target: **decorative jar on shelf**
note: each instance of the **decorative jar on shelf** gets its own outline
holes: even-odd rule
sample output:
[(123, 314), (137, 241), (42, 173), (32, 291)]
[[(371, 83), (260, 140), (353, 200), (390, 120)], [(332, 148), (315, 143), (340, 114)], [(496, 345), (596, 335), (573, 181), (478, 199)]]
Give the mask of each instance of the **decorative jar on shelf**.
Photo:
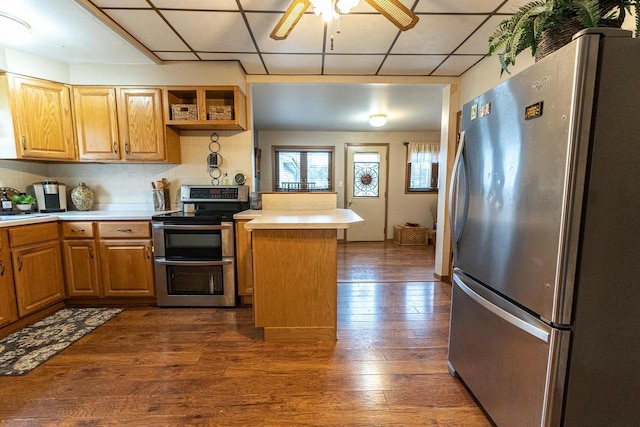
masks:
[(86, 186), (84, 182), (80, 182), (78, 186), (74, 188), (71, 192), (71, 199), (75, 207), (80, 211), (86, 211), (90, 210), (93, 206), (95, 202), (95, 195), (93, 190)]

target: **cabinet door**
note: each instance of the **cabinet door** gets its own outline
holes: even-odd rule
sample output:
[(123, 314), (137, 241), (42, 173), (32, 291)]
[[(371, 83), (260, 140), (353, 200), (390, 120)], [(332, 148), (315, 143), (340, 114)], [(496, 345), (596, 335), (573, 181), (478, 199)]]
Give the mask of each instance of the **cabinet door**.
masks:
[(1, 327), (17, 320), (17, 311), (13, 277), (6, 229), (0, 229), (0, 327)]
[(142, 240), (132, 239), (130, 240), (102, 240), (100, 244), (101, 249), (100, 258), (104, 296), (108, 297), (133, 296), (155, 296), (154, 286), (152, 244), (151, 240)]
[(105, 87), (74, 87), (74, 110), (76, 122), (76, 132), (79, 150), (79, 156), (81, 160), (119, 160), (121, 149), (118, 138), (118, 129), (116, 109), (116, 99), (115, 88)]
[(75, 144), (69, 87), (63, 84), (24, 77), (12, 76), (12, 100), (19, 157), (26, 158), (52, 160), (75, 160)]
[(118, 120), (121, 146), (124, 150), (122, 158), (132, 161), (160, 161), (165, 160), (164, 127), (162, 115), (162, 97), (160, 88), (118, 88)]
[(60, 247), (59, 240), (12, 249), (12, 261), (18, 309), (18, 313), (21, 317), (39, 310), (64, 299), (64, 286)]
[(67, 293), (68, 296), (83, 296), (100, 297), (100, 289), (99, 272), (96, 245), (95, 240), (65, 240), (63, 243), (63, 253)]
[(238, 220), (236, 223), (236, 241), (237, 263), (237, 271), (238, 293), (241, 296), (249, 296), (253, 294), (253, 281), (252, 264), (251, 241), (251, 233), (243, 227), (247, 220)]

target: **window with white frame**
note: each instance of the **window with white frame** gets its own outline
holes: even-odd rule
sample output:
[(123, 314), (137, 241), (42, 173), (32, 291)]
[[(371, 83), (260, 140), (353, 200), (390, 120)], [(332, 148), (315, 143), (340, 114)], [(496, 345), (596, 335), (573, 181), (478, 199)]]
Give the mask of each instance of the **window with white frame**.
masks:
[(407, 150), (407, 166), (405, 193), (428, 192), (438, 192), (438, 180), (439, 160), (440, 144), (436, 143), (414, 142), (405, 143)]
[(273, 156), (274, 162), (273, 173), (274, 191), (300, 191), (304, 192), (315, 191), (333, 191), (333, 157), (334, 147), (315, 147), (273, 146)]

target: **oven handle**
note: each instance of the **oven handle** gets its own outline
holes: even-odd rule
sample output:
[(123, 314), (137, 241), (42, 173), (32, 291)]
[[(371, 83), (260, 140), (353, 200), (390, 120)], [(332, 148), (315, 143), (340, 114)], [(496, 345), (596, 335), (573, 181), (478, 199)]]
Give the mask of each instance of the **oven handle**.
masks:
[(211, 225), (205, 225), (201, 224), (195, 225), (181, 225), (171, 224), (157, 223), (153, 223), (152, 226), (155, 229), (183, 230), (218, 230), (231, 229), (233, 224)]
[(155, 258), (154, 262), (161, 265), (189, 266), (211, 266), (226, 265), (233, 264), (234, 261), (233, 258), (226, 258), (221, 261), (209, 261), (205, 260), (199, 261), (184, 261), (168, 260), (165, 258)]

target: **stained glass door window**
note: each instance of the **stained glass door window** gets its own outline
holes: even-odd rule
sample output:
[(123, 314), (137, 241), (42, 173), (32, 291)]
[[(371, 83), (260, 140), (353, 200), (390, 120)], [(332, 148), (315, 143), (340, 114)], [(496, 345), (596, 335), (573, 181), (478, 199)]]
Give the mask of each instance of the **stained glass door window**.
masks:
[(370, 198), (375, 198), (379, 197), (380, 153), (354, 153), (353, 169), (354, 167), (353, 197)]

